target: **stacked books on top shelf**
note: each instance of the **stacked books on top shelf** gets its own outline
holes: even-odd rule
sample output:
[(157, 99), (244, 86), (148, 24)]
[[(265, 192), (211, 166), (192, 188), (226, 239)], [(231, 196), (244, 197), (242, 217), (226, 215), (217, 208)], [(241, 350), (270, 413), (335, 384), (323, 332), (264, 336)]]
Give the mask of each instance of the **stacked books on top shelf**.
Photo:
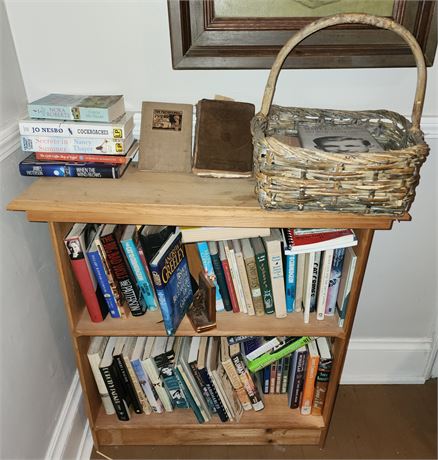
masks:
[(304, 323), (337, 315), (339, 327), (343, 326), (348, 305), (357, 257), (353, 248), (358, 240), (351, 229), (273, 229), (265, 228), (177, 227), (150, 225), (138, 226), (132, 225), (74, 224), (65, 239), (65, 244), (86, 305), (92, 321), (103, 321), (108, 313), (113, 318), (122, 318), (128, 315), (141, 316), (148, 310), (160, 309), (167, 335), (173, 335), (193, 301), (200, 275), (206, 273), (214, 285), (213, 310), (227, 314), (239, 313), (254, 316), (272, 315), (278, 318), (284, 318), (291, 314), (302, 315)]
[(331, 344), (327, 338), (295, 337), (197, 337), (92, 337), (87, 354), (105, 412), (109, 415), (115, 414), (120, 421), (127, 421), (139, 414), (163, 413), (183, 409), (191, 410), (199, 424), (218, 419), (222, 422), (239, 421), (245, 411), (262, 411), (265, 407), (264, 393), (288, 393), (288, 407), (299, 410), (302, 415), (322, 415), (332, 362)]
[(22, 150), (32, 153), (19, 164), (20, 175), (27, 176), (80, 177), (107, 178), (120, 178), (138, 151), (138, 145), (133, 136), (133, 113), (125, 112), (124, 98), (120, 95), (112, 96), (82, 96), (59, 94), (51, 94), (28, 104), (28, 117), (19, 122)]

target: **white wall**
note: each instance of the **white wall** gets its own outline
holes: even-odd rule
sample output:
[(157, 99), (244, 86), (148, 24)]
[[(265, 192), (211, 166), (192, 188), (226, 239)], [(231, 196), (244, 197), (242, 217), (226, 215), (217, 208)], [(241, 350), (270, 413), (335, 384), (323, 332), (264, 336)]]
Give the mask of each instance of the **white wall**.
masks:
[(50, 441), (75, 371), (75, 366), (66, 324), (63, 304), (51, 249), (47, 225), (27, 222), (24, 214), (5, 212), (6, 204), (32, 181), (17, 174), (17, 163), (24, 155), (16, 150), (18, 145), (17, 120), (25, 111), (27, 99), (15, 52), (3, 2), (0, 2), (1, 56), (0, 128), (1, 238), (1, 331), (1, 425), (2, 433), (0, 459), (18, 459), (43, 458)]
[[(162, 0), (93, 0), (21, 1), (7, 0), (7, 8), (28, 99), (32, 100), (51, 92), (70, 93), (123, 93), (129, 110), (140, 110), (142, 100), (154, 100), (196, 103), (199, 99), (221, 94), (254, 103), (259, 109), (268, 70), (237, 70), (173, 71), (171, 63), (166, 2)], [(437, 192), (435, 184), (437, 169), (438, 65), (429, 69), (429, 83), (424, 113), (431, 124), (427, 129), (433, 152), (423, 169), (422, 179), (412, 211), (413, 221), (409, 223), (395, 223), (391, 232), (377, 232), (353, 334), (353, 345), (348, 356), (344, 375), (346, 381), (421, 381), (424, 377), (436, 325), (437, 296), (436, 291), (437, 220), (436, 207)], [(284, 105), (363, 109), (388, 108), (409, 116), (414, 92), (416, 72), (410, 69), (293, 70), (281, 72), (275, 101)], [(43, 226), (25, 224), (23, 216), (8, 216), (26, 235), (27, 244), (45, 236), (31, 229)], [(14, 195), (25, 180), (15, 176), (10, 179), (10, 195)], [(48, 323), (39, 321), (34, 327), (40, 337)], [(39, 306), (34, 309), (39, 312), (50, 307)], [(10, 231), (11, 238), (20, 232)]]

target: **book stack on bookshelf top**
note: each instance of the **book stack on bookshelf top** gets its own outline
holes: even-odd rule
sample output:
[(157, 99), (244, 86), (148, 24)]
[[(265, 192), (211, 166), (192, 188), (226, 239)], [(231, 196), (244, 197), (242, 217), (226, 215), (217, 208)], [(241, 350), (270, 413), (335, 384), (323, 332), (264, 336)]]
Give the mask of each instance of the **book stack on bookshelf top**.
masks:
[(49, 95), (28, 104), (28, 117), (19, 122), (22, 150), (32, 153), (19, 164), (20, 174), (26, 176), (120, 178), (139, 149), (133, 134), (133, 113), (125, 112), (124, 99), (122, 95), (106, 96), (83, 96), (60, 94), (49, 94)]

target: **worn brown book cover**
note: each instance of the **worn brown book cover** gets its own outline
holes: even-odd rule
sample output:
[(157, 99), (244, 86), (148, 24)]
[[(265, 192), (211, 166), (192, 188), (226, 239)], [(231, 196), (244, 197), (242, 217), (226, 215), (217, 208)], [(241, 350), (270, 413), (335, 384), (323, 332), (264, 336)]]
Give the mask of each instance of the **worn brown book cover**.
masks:
[(253, 168), (253, 148), (250, 124), (255, 112), (255, 108), (253, 104), (241, 102), (202, 99), (197, 105), (197, 114), (194, 149), (193, 172), (198, 175), (218, 177), (251, 177)]
[(191, 172), (191, 154), (193, 106), (189, 104), (183, 104), (143, 101), (142, 108), (140, 139), (140, 145), (138, 166), (139, 170), (150, 170), (160, 172)]

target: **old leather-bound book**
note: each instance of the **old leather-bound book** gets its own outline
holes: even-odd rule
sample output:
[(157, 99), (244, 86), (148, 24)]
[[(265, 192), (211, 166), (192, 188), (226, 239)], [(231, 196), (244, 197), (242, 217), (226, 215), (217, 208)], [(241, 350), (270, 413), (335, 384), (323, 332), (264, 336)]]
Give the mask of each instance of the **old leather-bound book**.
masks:
[(197, 114), (193, 166), (192, 172), (198, 175), (218, 177), (248, 177), (252, 176), (253, 162), (252, 157), (253, 151), (252, 138), (250, 130), (250, 123), (255, 113), (255, 108), (253, 104), (241, 102), (202, 99), (197, 105)]

